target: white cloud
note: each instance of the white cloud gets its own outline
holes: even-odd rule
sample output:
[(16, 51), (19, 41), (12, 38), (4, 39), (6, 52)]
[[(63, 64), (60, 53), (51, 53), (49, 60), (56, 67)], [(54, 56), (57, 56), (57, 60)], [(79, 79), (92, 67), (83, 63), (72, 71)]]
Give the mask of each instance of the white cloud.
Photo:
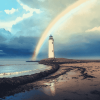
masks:
[(1, 53), (3, 50), (0, 50)]
[(100, 25), (99, 27), (95, 27), (91, 29), (86, 30), (86, 32), (89, 32), (100, 31)]
[[(11, 32), (11, 30), (12, 26), (21, 21), (32, 16), (33, 16), (33, 12), (36, 12), (37, 14), (41, 13), (40, 9), (33, 9), (24, 4), (19, 1), (21, 0), (17, 0), (18, 2), (23, 8), (24, 9), (27, 11), (29, 11), (29, 12), (25, 14), (25, 13), (21, 16), (23, 17), (18, 17), (14, 20), (13, 21), (5, 22), (0, 21), (0, 28), (4, 28), (9, 31)], [(14, 12), (16, 10), (12, 10), (12, 11), (11, 13), (11, 9), (10, 11), (6, 11), (6, 13), (10, 13), (10, 14)], [(13, 9), (13, 8), (12, 7), (12, 9)]]
[(29, 7), (21, 2), (19, 1), (21, 0), (17, 0), (18, 2), (23, 8), (24, 9), (27, 11), (29, 11), (31, 13), (36, 12), (37, 13), (41, 13), (40, 9), (34, 9)]
[(23, 14), (23, 16), (21, 17), (17, 17), (14, 21), (4, 22), (0, 22), (0, 28), (4, 28), (9, 31), (11, 32), (11, 30), (12, 26), (26, 18), (28, 18), (32, 16), (34, 14), (30, 13), (26, 13), (28, 14)]
[(19, 10), (17, 9), (12, 8), (11, 10), (3, 10), (7, 13), (5, 14), (12, 14), (17, 11)]

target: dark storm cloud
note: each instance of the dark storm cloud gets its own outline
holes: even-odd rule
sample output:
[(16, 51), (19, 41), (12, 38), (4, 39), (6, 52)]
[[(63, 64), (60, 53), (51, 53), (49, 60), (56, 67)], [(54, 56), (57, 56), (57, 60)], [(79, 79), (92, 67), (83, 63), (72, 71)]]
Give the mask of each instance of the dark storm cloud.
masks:
[(34, 50), (37, 43), (38, 39), (37, 37), (26, 37), (22, 36), (18, 37), (11, 36), (13, 37), (9, 39), (5, 38), (3, 38), (5, 37), (0, 34), (0, 50), (2, 50), (2, 53), (0, 53), (0, 57), (23, 57), (27, 56), (25, 57), (29, 56), (28, 57), (32, 56), (32, 54)]
[[(97, 33), (93, 33), (89, 35), (90, 34), (78, 35), (72, 36), (69, 42), (69, 44), (64, 43), (66, 44), (62, 44), (60, 45), (59, 43), (59, 47), (56, 48), (55, 46), (55, 55), (57, 57), (100, 57), (100, 40), (99, 38), (100, 36), (98, 32)], [(56, 46), (58, 45), (54, 45)]]
[(16, 37), (10, 40), (7, 47), (10, 48), (18, 49), (16, 48), (23, 49), (30, 49), (31, 50), (34, 46), (35, 48), (36, 43), (38, 39), (37, 37), (29, 37), (19, 36), (21, 37)]
[(42, 59), (48, 58), (48, 50), (45, 52), (40, 52), (37, 57), (37, 59), (41, 60)]
[(0, 36), (0, 43), (4, 42), (6, 39), (4, 37)]
[[(96, 41), (98, 42), (94, 42), (97, 44), (86, 44), (85, 43), (86, 47), (87, 48), (83, 48), (79, 47), (81, 48), (76, 47), (78, 45), (73, 45), (75, 46), (75, 49), (68, 50), (67, 48), (69, 48), (64, 46), (64, 48), (63, 46), (61, 50), (57, 51), (55, 51), (56, 58), (57, 57), (86, 57), (91, 56), (89, 57), (93, 56), (91, 57), (95, 56), (93, 57), (98, 56), (96, 57), (100, 56), (100, 51), (99, 53), (100, 48), (100, 46), (98, 47), (99, 46), (96, 46), (100, 44), (100, 41)], [(83, 44), (81, 44), (81, 45), (85, 45)]]
[[(66, 44), (66, 42), (62, 44), (56, 42), (56, 39), (55, 42), (54, 48), (55, 52), (55, 57), (63, 57), (67, 58), (76, 57), (87, 57), (100, 56), (100, 41), (99, 36), (100, 36), (98, 32), (97, 33), (93, 33), (91, 34), (92, 33), (82, 35), (79, 35), (77, 34), (71, 37), (70, 38), (69, 44)], [(37, 43), (39, 38), (37, 37), (31, 37), (27, 36), (29, 37), (21, 36), (17, 37), (11, 36), (14, 38), (8, 39), (4, 37), (5, 36), (0, 35), (0, 57), (14, 57), (12, 58), (19, 57), (32, 57), (33, 52)], [(47, 58), (48, 56), (48, 40), (47, 40), (40, 51), (39, 56), (38, 54), (38, 59), (40, 59)], [(88, 35), (90, 34), (90, 36)], [(10, 41), (7, 41), (8, 40)]]
[[(8, 39), (11, 38), (11, 33), (10, 32), (5, 30), (4, 28), (0, 28), (0, 34), (1, 38), (0, 39)], [(1, 41), (2, 40), (0, 40), (0, 41)]]

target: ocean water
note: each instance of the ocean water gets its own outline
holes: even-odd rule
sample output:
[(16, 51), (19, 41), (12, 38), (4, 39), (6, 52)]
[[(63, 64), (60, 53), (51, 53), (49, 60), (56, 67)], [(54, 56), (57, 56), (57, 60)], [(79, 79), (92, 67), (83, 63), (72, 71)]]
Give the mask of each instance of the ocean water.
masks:
[(50, 69), (50, 66), (47, 66), (42, 64), (38, 64), (38, 62), (28, 62), (21, 60), (16, 61), (18, 60), (0, 60), (0, 78), (7, 77), (11, 77), (9, 78), (14, 77), (26, 75), (30, 75), (33, 74), (38, 73), (45, 70)]

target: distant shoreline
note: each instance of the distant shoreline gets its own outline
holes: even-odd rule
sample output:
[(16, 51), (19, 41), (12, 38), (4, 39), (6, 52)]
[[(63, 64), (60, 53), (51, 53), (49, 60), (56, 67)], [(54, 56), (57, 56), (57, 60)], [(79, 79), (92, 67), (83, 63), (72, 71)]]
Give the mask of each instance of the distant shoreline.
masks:
[(38, 61), (25, 61), (28, 62), (40, 62)]

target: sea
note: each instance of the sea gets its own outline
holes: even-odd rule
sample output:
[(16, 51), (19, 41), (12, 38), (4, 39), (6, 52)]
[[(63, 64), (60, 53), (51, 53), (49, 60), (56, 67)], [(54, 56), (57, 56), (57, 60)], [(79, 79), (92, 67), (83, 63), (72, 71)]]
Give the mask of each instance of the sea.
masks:
[(24, 60), (0, 60), (0, 78), (8, 78), (21, 76), (35, 74), (35, 73), (39, 73), (39, 72), (47, 70), (51, 68), (50, 66), (45, 66), (47, 65), (40, 64), (37, 62), (27, 62)]

